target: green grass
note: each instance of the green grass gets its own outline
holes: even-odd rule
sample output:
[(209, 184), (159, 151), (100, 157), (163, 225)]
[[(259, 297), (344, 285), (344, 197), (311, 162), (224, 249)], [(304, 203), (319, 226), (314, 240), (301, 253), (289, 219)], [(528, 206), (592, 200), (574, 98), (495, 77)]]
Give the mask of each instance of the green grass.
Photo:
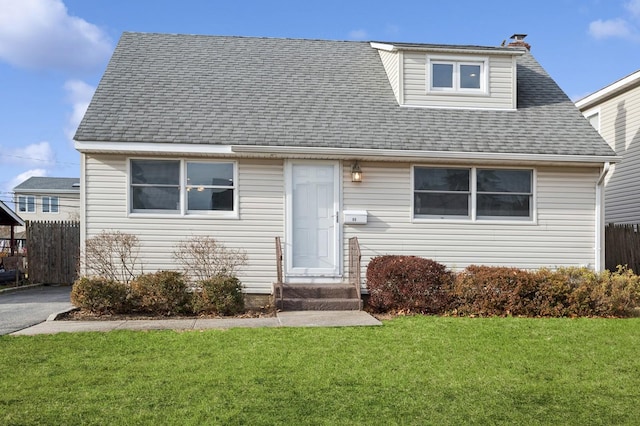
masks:
[(0, 336), (0, 424), (266, 424), (438, 424), (566, 424), (585, 425), (638, 424), (640, 409), (640, 319), (555, 319), (406, 317), (385, 322), (383, 327), (241, 329), (179, 332), (175, 331), (87, 333), (13, 337)]

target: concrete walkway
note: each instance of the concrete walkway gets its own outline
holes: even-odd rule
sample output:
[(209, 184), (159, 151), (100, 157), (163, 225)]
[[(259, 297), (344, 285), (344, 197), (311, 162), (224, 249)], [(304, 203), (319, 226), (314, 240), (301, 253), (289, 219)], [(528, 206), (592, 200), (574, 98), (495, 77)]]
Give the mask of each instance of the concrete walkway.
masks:
[(262, 327), (332, 327), (355, 326), (371, 326), (382, 325), (380, 321), (363, 311), (294, 311), (290, 312), (279, 312), (275, 317), (261, 318), (233, 318), (211, 319), (177, 319), (155, 320), (126, 320), (104, 321), (55, 321), (56, 314), (51, 315), (47, 321), (13, 333), (10, 335), (25, 335), (52, 334), (64, 332), (84, 332), (93, 331), (104, 332), (114, 330), (160, 330), (164, 329), (181, 330), (226, 329), (237, 327), (253, 328)]

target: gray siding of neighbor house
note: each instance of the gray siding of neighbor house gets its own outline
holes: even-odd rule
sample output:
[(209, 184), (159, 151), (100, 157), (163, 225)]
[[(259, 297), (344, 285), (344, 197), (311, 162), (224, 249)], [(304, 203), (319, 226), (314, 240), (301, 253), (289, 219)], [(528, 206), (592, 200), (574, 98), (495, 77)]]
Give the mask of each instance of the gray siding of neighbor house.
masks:
[(600, 119), (600, 133), (603, 137), (622, 159), (622, 161), (613, 165), (606, 180), (605, 203), (605, 221), (611, 223), (640, 223), (640, 85), (625, 92), (611, 98), (590, 109), (583, 111), (586, 117), (598, 111)]

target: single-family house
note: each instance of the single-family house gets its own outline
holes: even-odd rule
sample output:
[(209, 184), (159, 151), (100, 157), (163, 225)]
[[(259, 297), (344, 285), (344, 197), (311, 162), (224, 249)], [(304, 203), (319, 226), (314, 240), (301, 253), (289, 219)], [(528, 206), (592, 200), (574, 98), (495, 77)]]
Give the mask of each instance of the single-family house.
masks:
[(54, 177), (30, 177), (13, 188), (14, 196), (15, 210), (23, 220), (36, 221), (49, 221), (78, 220), (80, 209), (80, 178)]
[[(364, 272), (369, 259), (386, 253), (425, 256), (454, 268), (477, 264), (530, 268), (583, 265), (597, 270), (603, 268), (603, 180), (616, 155), (532, 55), (520, 34), (507, 47), (134, 33), (123, 34), (75, 136), (75, 147), (81, 154), (81, 240), (85, 240), (107, 229), (138, 235), (145, 272), (175, 266), (172, 253), (177, 242), (193, 236), (213, 236), (229, 248), (241, 248), (247, 253), (247, 264), (238, 272), (247, 296), (271, 295), (274, 282), (330, 284), (347, 280), (356, 271)], [(358, 269), (353, 262), (358, 246), (363, 259)]]
[(621, 161), (613, 165), (605, 180), (605, 217), (606, 223), (640, 223), (640, 70), (639, 70), (577, 101), (576, 105), (593, 126), (603, 137), (615, 152), (621, 157)]

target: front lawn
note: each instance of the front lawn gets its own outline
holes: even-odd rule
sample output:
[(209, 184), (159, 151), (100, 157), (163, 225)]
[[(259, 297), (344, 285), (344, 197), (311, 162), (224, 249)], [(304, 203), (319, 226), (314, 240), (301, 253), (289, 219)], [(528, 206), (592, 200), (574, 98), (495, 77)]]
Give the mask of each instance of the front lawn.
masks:
[(0, 424), (330, 424), (637, 424), (640, 414), (640, 319), (558, 319), (405, 317), (383, 322), (383, 327), (242, 329), (178, 332), (173, 331), (88, 333), (29, 336), (0, 336)]

